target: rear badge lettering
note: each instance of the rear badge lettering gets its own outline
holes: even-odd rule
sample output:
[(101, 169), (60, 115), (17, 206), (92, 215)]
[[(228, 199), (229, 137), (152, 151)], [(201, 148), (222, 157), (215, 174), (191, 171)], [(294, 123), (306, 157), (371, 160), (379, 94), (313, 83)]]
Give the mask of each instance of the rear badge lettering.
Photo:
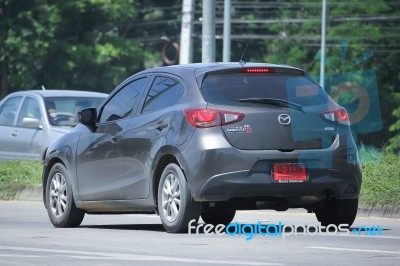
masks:
[(332, 127), (325, 127), (325, 130), (327, 131), (330, 130), (328, 131), (332, 131), (336, 128)]
[(227, 133), (245, 133), (249, 134), (252, 133), (253, 128), (249, 125), (245, 124), (247, 125), (241, 126), (237, 126), (231, 127), (227, 129)]

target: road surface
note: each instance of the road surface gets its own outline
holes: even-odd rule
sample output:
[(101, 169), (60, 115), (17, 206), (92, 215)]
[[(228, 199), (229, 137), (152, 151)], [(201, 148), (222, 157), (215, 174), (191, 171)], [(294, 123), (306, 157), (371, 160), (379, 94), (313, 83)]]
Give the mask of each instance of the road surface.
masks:
[[(194, 234), (171, 234), (166, 233), (157, 215), (87, 215), (79, 228), (58, 229), (52, 226), (48, 219), (46, 211), (41, 202), (0, 202), (0, 265), (179, 265), (329, 265), (399, 265), (400, 257), (400, 219), (393, 219), (372, 217), (368, 218), (358, 217), (349, 232), (315, 232), (311, 225), (316, 225), (317, 221), (314, 215), (299, 211), (282, 212), (266, 211), (254, 211), (238, 212), (234, 220), (238, 224), (251, 226), (264, 225), (285, 225), (287, 235), (271, 230), (269, 235), (253, 235), (252, 240), (246, 240), (251, 235), (233, 235), (233, 227), (230, 234), (208, 234), (204, 233)], [(290, 225), (309, 225), (304, 231), (302, 226), (291, 233)], [(310, 234), (306, 235), (308, 229)]]

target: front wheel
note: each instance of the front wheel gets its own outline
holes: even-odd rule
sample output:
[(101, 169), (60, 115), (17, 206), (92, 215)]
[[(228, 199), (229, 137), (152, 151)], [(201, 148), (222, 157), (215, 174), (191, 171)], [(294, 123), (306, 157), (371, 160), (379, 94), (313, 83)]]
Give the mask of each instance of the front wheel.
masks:
[(356, 217), (358, 206), (358, 199), (326, 199), (324, 206), (314, 211), (319, 222), (324, 226), (328, 226), (329, 224), (333, 224), (337, 226), (341, 224), (347, 224), (349, 228), (353, 223)]
[(70, 183), (69, 176), (68, 172), (64, 165), (60, 163), (56, 163), (51, 169), (47, 180), (46, 189), (46, 205), (49, 218), (52, 223), (55, 227), (76, 227), (80, 225), (84, 217), (85, 213), (83, 210), (76, 208), (73, 197), (72, 188)]
[(193, 219), (197, 222), (199, 218), (201, 210), (201, 204), (193, 200), (190, 189), (187, 183), (183, 172), (179, 166), (174, 163), (170, 163), (165, 168), (162, 174), (158, 188), (158, 208), (160, 217), (164, 227), (168, 232), (173, 233), (185, 232), (188, 228), (188, 223)]

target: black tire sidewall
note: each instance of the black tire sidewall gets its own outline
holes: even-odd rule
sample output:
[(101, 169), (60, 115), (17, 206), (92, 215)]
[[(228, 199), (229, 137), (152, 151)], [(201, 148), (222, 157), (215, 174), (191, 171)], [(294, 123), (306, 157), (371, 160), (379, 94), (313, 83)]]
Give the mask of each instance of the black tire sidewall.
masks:
[[(51, 169), (48, 176), (47, 180), (46, 189), (46, 203), (48, 215), (51, 222), (55, 227), (67, 227), (71, 226), (71, 220), (77, 220), (71, 216), (77, 215), (82, 215), (81, 213), (82, 211), (75, 208), (73, 196), (72, 189), (70, 182), (70, 178), (67, 170), (64, 165), (60, 163), (56, 163)], [(66, 184), (66, 189), (67, 199), (66, 208), (64, 213), (60, 218), (55, 217), (51, 210), (50, 199), (50, 187), (53, 176), (59, 172), (65, 178)], [(74, 212), (75, 209), (75, 214)]]
[[(174, 163), (171, 163), (166, 166), (161, 176), (158, 188), (158, 195), (157, 202), (159, 214), (164, 227), (168, 231), (166, 232), (175, 233), (184, 232), (188, 227), (189, 220), (196, 219), (196, 224), (200, 216), (201, 208), (201, 204), (196, 202), (192, 199), (190, 189), (187, 183), (183, 172), (179, 166)], [(162, 191), (165, 180), (167, 176), (171, 173), (175, 175), (179, 181), (180, 191), (180, 200), (181, 202), (178, 215), (173, 222), (169, 222), (164, 215), (162, 205)]]
[(219, 224), (228, 225), (234, 218), (236, 213), (236, 209), (212, 209), (202, 212), (201, 216), (203, 220), (206, 224), (211, 224), (215, 226)]
[(337, 226), (341, 224), (348, 224), (348, 228), (352, 225), (356, 217), (358, 205), (358, 198), (356, 199), (336, 199), (331, 203), (326, 206), (315, 211), (316, 216), (318, 220), (323, 226), (327, 226), (333, 224)]

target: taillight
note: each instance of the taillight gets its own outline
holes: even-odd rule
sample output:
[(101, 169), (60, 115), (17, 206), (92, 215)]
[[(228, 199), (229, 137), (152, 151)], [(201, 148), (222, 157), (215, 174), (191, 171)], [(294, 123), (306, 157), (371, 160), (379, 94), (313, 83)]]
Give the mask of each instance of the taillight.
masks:
[(338, 108), (340, 109), (335, 109), (331, 111), (325, 112), (322, 114), (326, 120), (335, 121), (341, 124), (348, 125), (350, 125), (349, 118), (349, 117), (346, 110), (343, 108)]
[(192, 125), (197, 128), (206, 128), (226, 125), (241, 121), (244, 117), (244, 113), (233, 112), (213, 109), (198, 108), (194, 109), (188, 109), (184, 110), (185, 117), (190, 123)]
[(240, 72), (245, 73), (273, 73), (276, 71), (272, 68), (244, 68), (240, 70), (242, 71)]

